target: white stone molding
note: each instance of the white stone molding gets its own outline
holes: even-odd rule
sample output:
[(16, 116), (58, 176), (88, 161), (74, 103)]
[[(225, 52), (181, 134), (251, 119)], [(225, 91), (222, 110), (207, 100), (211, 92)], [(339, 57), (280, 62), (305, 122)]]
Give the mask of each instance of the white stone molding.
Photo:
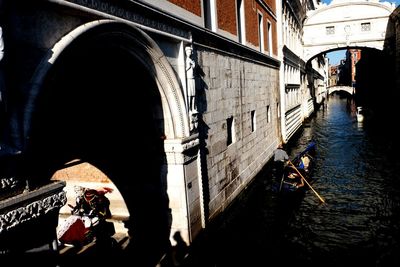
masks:
[[(8, 199), (0, 203), (0, 209), (5, 209), (9, 205), (14, 208), (4, 213), (0, 214), (0, 234), (1, 234), (24, 223), (29, 221), (40, 217), (50, 212), (58, 212), (59, 209), (67, 203), (66, 192), (62, 191), (54, 193), (46, 197), (30, 202), (25, 206), (23, 201), (35, 197), (35, 191), (18, 195), (13, 198)], [(18, 202), (20, 203), (13, 203)], [(17, 204), (22, 203), (19, 205)]]

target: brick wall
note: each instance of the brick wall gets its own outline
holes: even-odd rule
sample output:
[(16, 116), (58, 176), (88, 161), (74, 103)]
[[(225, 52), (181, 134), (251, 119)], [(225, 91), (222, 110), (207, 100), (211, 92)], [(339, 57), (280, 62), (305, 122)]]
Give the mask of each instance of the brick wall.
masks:
[[(264, 42), (264, 46), (266, 49), (268, 42), (267, 20), (271, 23), (272, 37), (273, 37), (272, 44), (272, 51), (274, 55), (277, 55), (277, 35), (276, 22), (275, 18), (271, 16), (269, 12), (266, 11), (264, 7), (257, 2), (247, 1), (245, 7), (246, 33), (247, 41), (253, 45), (259, 48), (258, 17), (259, 12), (263, 15)], [(274, 11), (275, 13), (275, 6)]]
[(88, 182), (110, 182), (109, 178), (102, 172), (98, 169), (92, 165), (88, 163), (80, 163), (82, 164), (75, 165), (65, 169), (61, 169), (54, 173), (52, 177), (53, 180), (75, 181)]
[(198, 16), (201, 16), (201, 0), (167, 0), (170, 2), (192, 13)]
[[(271, 23), (272, 37), (273, 35), (272, 46), (272, 54), (277, 56), (277, 37), (276, 20), (269, 12), (276, 13), (276, 5), (274, 0), (265, 0), (263, 5), (254, 0), (243, 0), (245, 12), (246, 34), (246, 41), (255, 47), (259, 47), (258, 18), (258, 12), (262, 13), (263, 17), (264, 41), (264, 47), (266, 47), (267, 49), (268, 39), (267, 20)], [(216, 0), (217, 18), (217, 24), (219, 29), (227, 32), (237, 37), (237, 12), (236, 1), (232, 0)], [(170, 2), (198, 16), (202, 15), (201, 9), (202, 5), (200, 0), (167, 0)], [(269, 6), (266, 10), (265, 6)]]
[(220, 0), (218, 1), (217, 2), (217, 8), (218, 28), (220, 29), (228, 32), (234, 35), (237, 35), (236, 13), (236, 1), (228, 0)]
[(263, 0), (271, 9), (272, 11), (276, 13), (276, 0)]
[(255, 1), (246, 1), (245, 10), (246, 31), (246, 41), (254, 45), (254, 46), (258, 46), (258, 18), (257, 9), (255, 5)]

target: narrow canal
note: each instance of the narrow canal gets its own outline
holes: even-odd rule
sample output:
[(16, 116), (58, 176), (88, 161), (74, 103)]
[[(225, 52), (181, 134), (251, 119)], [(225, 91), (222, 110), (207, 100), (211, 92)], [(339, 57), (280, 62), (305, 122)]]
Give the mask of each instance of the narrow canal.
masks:
[(271, 174), (269, 166), (254, 182), (216, 223), (210, 226), (210, 230), (193, 245), (191, 256), (186, 266), (216, 267), (229, 266), (279, 266), (283, 264), (306, 264), (312, 266), (400, 266), (400, 163), (397, 143), (390, 125), (380, 125), (365, 121), (361, 124), (356, 121), (355, 104), (346, 99), (335, 96), (326, 101), (326, 107), (318, 111), (304, 126), (300, 133), (286, 149), (292, 158), (312, 139), (317, 142), (317, 161), (314, 176), (316, 180), (312, 187), (327, 201), (323, 205), (312, 191), (308, 190), (301, 202), (288, 206), (282, 206), (271, 189)]

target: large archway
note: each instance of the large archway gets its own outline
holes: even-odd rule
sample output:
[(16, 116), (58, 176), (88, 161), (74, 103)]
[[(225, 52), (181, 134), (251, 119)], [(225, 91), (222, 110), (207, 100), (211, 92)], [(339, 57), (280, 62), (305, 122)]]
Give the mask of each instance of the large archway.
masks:
[(90, 163), (108, 176), (116, 184), (124, 198), (132, 218), (127, 224), (133, 238), (131, 244), (132, 250), (139, 260), (143, 259), (157, 261), (169, 244), (171, 220), (167, 190), (164, 143), (165, 136), (171, 139), (184, 136), (189, 132), (188, 123), (185, 116), (184, 99), (180, 92), (179, 84), (168, 62), (156, 44), (143, 32), (135, 28), (119, 23), (105, 21), (101, 23), (97, 22), (80, 27), (66, 38), (71, 41), (61, 47), (62, 41), (51, 51), (59, 55), (49, 54), (48, 59), (39, 67), (31, 96), (26, 107), (25, 132), (26, 141), (25, 145), (26, 172), (35, 183), (48, 180), (55, 171), (65, 167), (65, 163), (77, 160)]

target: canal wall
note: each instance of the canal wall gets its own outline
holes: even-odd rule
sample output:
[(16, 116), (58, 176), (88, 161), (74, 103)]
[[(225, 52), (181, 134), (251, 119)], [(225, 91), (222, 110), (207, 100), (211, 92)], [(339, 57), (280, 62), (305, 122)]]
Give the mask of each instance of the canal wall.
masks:
[(199, 61), (205, 74), (203, 80), (207, 88), (204, 92), (204, 97), (201, 102), (201, 107), (208, 107), (204, 110), (203, 121), (208, 128), (205, 141), (208, 153), (206, 159), (202, 163), (207, 171), (207, 176), (208, 186), (206, 194), (209, 194), (209, 219), (211, 219), (225, 208), (247, 185), (271, 157), (277, 145), (279, 134), (277, 116), (278, 112), (276, 103), (279, 98), (278, 79), (278, 69), (250, 60), (244, 60), (232, 55), (228, 55), (206, 47), (199, 47), (198, 51)]

